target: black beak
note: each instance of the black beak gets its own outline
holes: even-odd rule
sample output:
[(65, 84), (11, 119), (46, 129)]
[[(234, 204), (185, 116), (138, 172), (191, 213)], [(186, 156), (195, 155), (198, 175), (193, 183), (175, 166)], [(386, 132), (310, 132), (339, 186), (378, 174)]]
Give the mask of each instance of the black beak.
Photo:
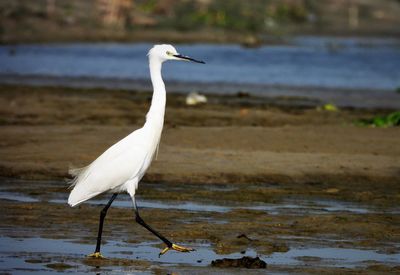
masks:
[(206, 63), (204, 61), (200, 61), (189, 57), (188, 56), (184, 56), (179, 54), (175, 55), (172, 55), (175, 57), (180, 59), (194, 62), (204, 64)]

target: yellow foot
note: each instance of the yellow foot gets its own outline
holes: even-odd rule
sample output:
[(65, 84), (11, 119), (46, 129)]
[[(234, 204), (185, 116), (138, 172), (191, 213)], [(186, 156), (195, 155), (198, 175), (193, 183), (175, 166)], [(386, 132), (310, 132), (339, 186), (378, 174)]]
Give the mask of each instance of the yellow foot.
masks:
[(102, 253), (98, 252), (94, 252), (96, 253), (93, 253), (86, 256), (89, 257), (99, 259), (104, 259), (105, 257), (100, 254)]
[(180, 252), (186, 252), (184, 253), (188, 252), (195, 251), (195, 249), (189, 248), (188, 248), (174, 244), (173, 243), (171, 247), (167, 247), (162, 250), (159, 255), (160, 256), (164, 254), (170, 250), (172, 249), (173, 250)]

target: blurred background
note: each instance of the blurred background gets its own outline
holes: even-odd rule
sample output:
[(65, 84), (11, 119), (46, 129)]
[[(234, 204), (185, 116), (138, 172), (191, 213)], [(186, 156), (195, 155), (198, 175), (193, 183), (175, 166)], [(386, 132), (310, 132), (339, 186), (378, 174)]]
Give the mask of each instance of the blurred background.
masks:
[[(0, 47), (0, 82), (7, 83), (84, 87), (97, 87), (142, 90), (150, 90), (146, 53), (153, 43), (179, 43), (178, 50), (185, 54), (206, 60), (208, 66), (193, 66), (189, 64), (169, 65), (164, 74), (171, 90), (187, 93), (197, 90), (208, 93), (229, 93), (248, 92), (272, 96), (308, 96), (344, 106), (387, 107), (396, 108), (399, 104), (390, 97), (376, 99), (376, 92), (396, 91), (400, 86), (400, 28), (400, 0), (290, 0), (280, 1), (270, 0), (238, 1), (203, 0), (191, 1), (177, 0), (147, 1), (125, 0), (90, 0), (86, 1), (68, 0), (49, 0), (31, 1), (17, 0), (0, 2), (0, 41), (5, 45)], [(351, 91), (355, 94), (369, 90), (374, 99), (361, 101), (339, 91)]]
[(166, 39), (176, 42), (236, 42), (252, 45), (263, 42), (269, 38), (287, 34), (320, 34), (397, 36), (400, 32), (398, 26), (400, 22), (400, 0), (326, 0), (322, 1), (310, 0), (259, 0), (249, 1), (195, 0), (191, 1), (183, 0), (89, 0), (85, 1), (75, 0), (16, 0), (12, 1), (0, 1), (1, 20), (0, 38), (3, 43), (22, 42), (77, 41), (141, 41), (146, 40), (157, 41)]

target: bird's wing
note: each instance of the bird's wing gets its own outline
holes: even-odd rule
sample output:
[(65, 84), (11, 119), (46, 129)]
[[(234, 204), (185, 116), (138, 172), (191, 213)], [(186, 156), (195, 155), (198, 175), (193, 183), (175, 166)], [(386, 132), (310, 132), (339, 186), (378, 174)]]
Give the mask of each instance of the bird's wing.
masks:
[(87, 167), (80, 171), (74, 180), (75, 187), (71, 192), (68, 202), (71, 205), (76, 205), (97, 195), (115, 188), (123, 184), (130, 179), (134, 178), (141, 170), (147, 157), (148, 152), (147, 152), (144, 139), (142, 133), (139, 129), (112, 146)]

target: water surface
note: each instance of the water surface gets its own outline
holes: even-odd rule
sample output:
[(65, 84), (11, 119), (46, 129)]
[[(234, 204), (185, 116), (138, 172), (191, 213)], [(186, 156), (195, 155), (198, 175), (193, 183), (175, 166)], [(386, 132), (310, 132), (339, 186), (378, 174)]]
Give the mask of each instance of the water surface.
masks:
[[(198, 44), (194, 45), (177, 45), (179, 52), (207, 61), (206, 65), (191, 64), (184, 62), (170, 62), (165, 65), (164, 76), (167, 81), (210, 83), (223, 83), (247, 85), (260, 85), (300, 87), (317, 87), (332, 88), (393, 90), (400, 86), (400, 41), (389, 39), (333, 38), (301, 37), (289, 41), (287, 45), (268, 45), (251, 49), (229, 44), (223, 45)], [(94, 81), (108, 79), (143, 81), (143, 86), (149, 87), (148, 78), (147, 52), (152, 45), (148, 44), (94, 43), (80, 44), (69, 44), (0, 46), (0, 78), (16, 76), (32, 76), (70, 78), (76, 79), (89, 78)]]

